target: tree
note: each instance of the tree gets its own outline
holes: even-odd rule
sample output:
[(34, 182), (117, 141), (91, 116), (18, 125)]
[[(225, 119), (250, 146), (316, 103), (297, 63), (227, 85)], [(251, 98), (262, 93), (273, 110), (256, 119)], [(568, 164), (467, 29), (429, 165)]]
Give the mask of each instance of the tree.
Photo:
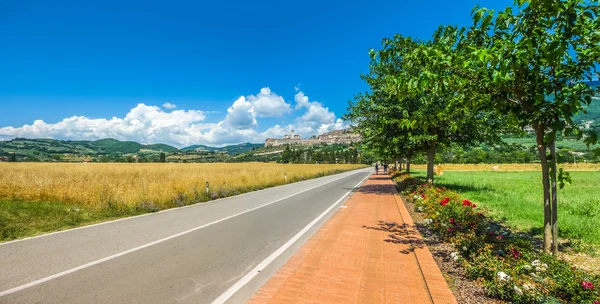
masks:
[[(580, 111), (585, 112), (584, 106), (591, 103), (594, 89), (586, 84), (598, 73), (597, 66), (600, 60), (600, 21), (597, 17), (600, 11), (597, 0), (529, 1), (517, 0), (515, 13), (510, 7), (494, 16), (494, 12), (486, 9), (476, 9), (473, 14), (474, 25), (470, 30), (474, 43), (470, 45), (470, 54), (475, 55), (469, 60), (465, 60), (464, 68), (478, 86), (472, 90), (483, 90), (491, 95), (489, 106), (504, 114), (509, 114), (514, 125), (520, 127), (531, 126), (535, 132), (538, 152), (541, 164), (544, 204), (544, 251), (558, 253), (557, 228), (557, 184), (560, 188), (570, 177), (561, 169), (557, 173), (555, 145), (557, 135), (575, 133), (582, 137), (581, 129), (573, 120), (573, 116)], [(587, 138), (588, 145), (596, 142), (596, 135)]]
[(159, 162), (163, 162), (162, 163), (166, 162), (166, 154), (163, 152), (161, 152), (159, 156)]
[[(464, 146), (482, 142), (496, 142), (500, 140), (498, 131), (503, 129), (504, 124), (501, 118), (480, 106), (482, 100), (488, 96), (481, 94), (458, 94), (468, 81), (461, 75), (457, 73), (465, 56), (460, 43), (464, 36), (464, 30), (453, 27), (440, 27), (435, 33), (431, 41), (416, 41), (409, 37), (396, 35), (391, 39), (383, 39), (383, 49), (377, 51), (371, 50), (370, 73), (361, 77), (371, 86), (371, 92), (357, 96), (357, 101), (350, 104), (349, 115), (367, 137), (367, 142), (386, 140), (392, 136), (407, 146), (402, 147), (402, 151), (409, 153), (427, 152), (427, 180), (433, 184), (434, 174), (433, 169), (436, 151), (448, 147), (453, 143)], [(374, 144), (389, 152), (396, 150), (380, 143)], [(374, 136), (381, 136), (377, 140)]]

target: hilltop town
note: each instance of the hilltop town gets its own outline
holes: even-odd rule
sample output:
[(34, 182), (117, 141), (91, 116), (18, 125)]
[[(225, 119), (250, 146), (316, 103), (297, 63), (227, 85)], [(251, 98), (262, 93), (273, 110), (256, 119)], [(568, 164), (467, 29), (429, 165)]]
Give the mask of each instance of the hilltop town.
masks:
[(362, 138), (358, 133), (354, 133), (352, 129), (348, 128), (346, 129), (338, 130), (321, 134), (322, 135), (314, 136), (308, 139), (302, 139), (299, 134), (294, 134), (294, 130), (291, 130), (290, 134), (286, 134), (283, 138), (267, 138), (264, 147), (275, 147), (289, 144), (294, 145), (304, 145), (327, 144), (348, 144), (360, 142)]

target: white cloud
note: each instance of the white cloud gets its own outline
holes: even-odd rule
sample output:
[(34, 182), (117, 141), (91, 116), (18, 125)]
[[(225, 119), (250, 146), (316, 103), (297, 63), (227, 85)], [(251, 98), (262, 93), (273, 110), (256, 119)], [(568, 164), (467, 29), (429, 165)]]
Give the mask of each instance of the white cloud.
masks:
[(165, 102), (162, 106), (167, 109), (172, 109), (176, 108), (176, 105), (168, 102), (166, 104)]
[(295, 99), (296, 105), (295, 109), (299, 109), (304, 107), (306, 108), (310, 107), (310, 103), (308, 97), (303, 94), (305, 93), (301, 92), (299, 92), (295, 95)]
[(272, 117), (281, 116), (290, 113), (291, 109), (290, 105), (286, 103), (284, 99), (280, 96), (274, 93), (267, 87), (264, 87), (256, 96), (252, 95), (247, 97), (248, 101), (251, 102), (254, 107), (255, 112), (257, 116), (262, 117)]
[[(298, 91), (295, 97), (297, 113), (302, 115), (296, 117), (293, 124), (271, 126), (262, 132), (258, 130), (259, 118), (281, 116), (292, 111), (291, 107), (284, 99), (267, 88), (263, 88), (256, 96), (239, 97), (228, 109), (224, 118), (217, 122), (205, 122), (207, 111), (197, 110), (175, 110), (168, 112), (159, 107), (141, 103), (134, 107), (123, 117), (101, 118), (95, 119), (82, 116), (73, 116), (56, 123), (48, 123), (37, 119), (33, 124), (20, 127), (0, 127), (0, 139), (11, 139), (16, 137), (70, 139), (77, 140), (93, 140), (107, 138), (136, 141), (142, 143), (163, 143), (181, 147), (199, 144), (219, 146), (244, 142), (261, 142), (270, 137), (279, 138), (293, 130), (305, 138), (322, 133), (347, 127), (345, 123), (321, 103), (309, 100), (302, 92)], [(162, 108), (168, 108), (174, 104), (164, 103)], [(300, 109), (306, 109), (303, 114)]]
[(228, 113), (224, 121), (225, 125), (232, 127), (236, 129), (247, 129), (255, 127), (257, 125), (256, 116), (253, 105), (242, 96), (236, 100), (230, 108), (228, 108), (227, 113)]
[(9, 127), (0, 128), (0, 137), (5, 138), (23, 137), (91, 140), (105, 138), (115, 138), (121, 140), (133, 140), (147, 143), (162, 142), (176, 145), (188, 132), (188, 128), (195, 123), (204, 120), (205, 116), (202, 111), (188, 110), (190, 111), (178, 110), (168, 113), (156, 106), (148, 106), (144, 104), (139, 104), (128, 112), (124, 118), (114, 117), (110, 119), (93, 119), (82, 116), (72, 116), (52, 125), (41, 120), (37, 120), (31, 125), (25, 125), (19, 128)]

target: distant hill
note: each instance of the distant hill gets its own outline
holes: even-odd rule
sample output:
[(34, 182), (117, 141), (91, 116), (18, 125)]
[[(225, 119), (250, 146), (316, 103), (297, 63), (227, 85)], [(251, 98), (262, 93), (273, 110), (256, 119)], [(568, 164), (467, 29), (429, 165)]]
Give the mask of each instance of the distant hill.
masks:
[(263, 147), (265, 144), (245, 143), (240, 144), (224, 146), (225, 147), (214, 147), (203, 145), (195, 145), (183, 148), (182, 151), (193, 151), (200, 150), (198, 151), (217, 152), (225, 152), (232, 155), (240, 154), (248, 152), (255, 148)]
[(109, 153), (136, 153), (142, 150), (149, 150), (167, 152), (175, 152), (179, 150), (174, 147), (164, 144), (156, 144), (144, 145), (136, 142), (130, 141), (121, 141), (114, 139), (110, 138), (108, 139), (104, 139), (91, 142), (94, 145), (101, 148), (99, 150)]
[(114, 139), (105, 139), (94, 141), (78, 141), (66, 140), (44, 139), (37, 139), (18, 138), (8, 141), (0, 141), (0, 154), (14, 153), (26, 157), (31, 157), (41, 160), (51, 158), (55, 155), (62, 155), (66, 154), (83, 157), (115, 153), (118, 154), (128, 154), (137, 153), (141, 151), (150, 153), (155, 152), (175, 152), (180, 151), (175, 147), (163, 144), (157, 144), (145, 145), (130, 141), (121, 141)]

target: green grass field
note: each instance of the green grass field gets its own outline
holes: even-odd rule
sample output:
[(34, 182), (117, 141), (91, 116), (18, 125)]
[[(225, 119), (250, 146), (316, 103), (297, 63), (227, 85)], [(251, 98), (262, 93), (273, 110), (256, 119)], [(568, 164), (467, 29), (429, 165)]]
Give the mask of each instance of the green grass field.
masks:
[[(477, 203), (482, 207), (488, 210), (494, 218), (501, 220), (510, 226), (522, 231), (529, 231), (536, 235), (542, 235), (543, 217), (543, 201), (542, 196), (541, 173), (537, 172), (491, 172), (473, 171), (467, 172), (447, 171), (441, 176), (436, 177), (436, 185), (447, 187), (460, 193), (466, 198)], [(600, 228), (598, 224), (600, 220), (600, 172), (596, 171), (588, 172), (575, 171), (571, 172), (574, 182), (559, 191), (559, 234), (561, 238), (577, 240), (596, 246), (600, 244)], [(424, 176), (424, 171), (417, 171), (416, 176)]]

